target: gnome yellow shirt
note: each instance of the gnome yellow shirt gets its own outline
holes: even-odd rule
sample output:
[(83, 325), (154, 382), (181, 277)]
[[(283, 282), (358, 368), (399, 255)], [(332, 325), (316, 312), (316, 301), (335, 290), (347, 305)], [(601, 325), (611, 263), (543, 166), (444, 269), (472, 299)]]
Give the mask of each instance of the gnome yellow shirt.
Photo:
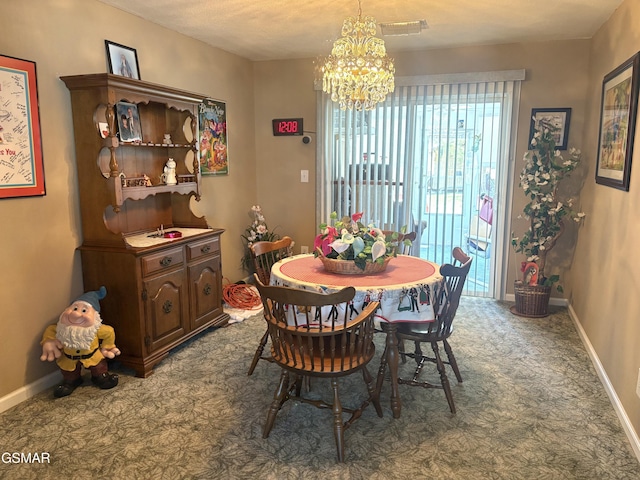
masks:
[[(85, 350), (81, 350), (65, 347), (61, 356), (56, 361), (59, 368), (68, 371), (72, 371), (76, 369), (77, 362), (79, 362), (86, 368), (95, 366), (105, 358), (100, 351), (101, 348), (110, 349), (115, 347), (115, 332), (112, 326), (105, 325), (101, 325), (89, 349)], [(42, 344), (47, 341), (56, 340), (57, 325), (55, 324), (47, 327), (43, 335)]]

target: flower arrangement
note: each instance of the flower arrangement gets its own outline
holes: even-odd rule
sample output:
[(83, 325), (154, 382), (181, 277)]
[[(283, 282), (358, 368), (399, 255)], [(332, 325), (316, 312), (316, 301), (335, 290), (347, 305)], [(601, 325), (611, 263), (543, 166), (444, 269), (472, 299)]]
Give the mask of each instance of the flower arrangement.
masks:
[(251, 255), (249, 248), (252, 244), (261, 241), (272, 241), (279, 240), (280, 236), (274, 232), (269, 230), (265, 218), (259, 205), (253, 205), (251, 210), (254, 220), (245, 230), (245, 234), (241, 236), (245, 244), (245, 253), (242, 259), (242, 265), (243, 269), (249, 272), (253, 272), (253, 265)]
[[(540, 285), (551, 286), (560, 280), (558, 274), (546, 278), (545, 271), (547, 255), (564, 231), (564, 219), (569, 218), (580, 224), (586, 213), (573, 211), (573, 199), (562, 201), (559, 191), (559, 183), (571, 173), (579, 164), (581, 152), (573, 148), (569, 150), (568, 159), (564, 159), (559, 150), (555, 149), (555, 133), (559, 128), (542, 121), (539, 127), (535, 129), (531, 143), (532, 149), (527, 151), (524, 156), (525, 165), (521, 171), (519, 185), (529, 200), (523, 209), (524, 218), (530, 222), (528, 228), (520, 238), (512, 232), (511, 243), (516, 252), (526, 254), (526, 262), (522, 262), (522, 270), (525, 282), (531, 285)], [(558, 283), (557, 290), (563, 292), (562, 287)]]
[(383, 264), (386, 258), (395, 257), (398, 244), (398, 231), (386, 235), (383, 231), (372, 224), (365, 225), (362, 221), (363, 212), (355, 213), (350, 217), (346, 216), (336, 222), (338, 213), (334, 212), (329, 216), (334, 226), (324, 223), (319, 226), (321, 233), (316, 236), (314, 243), (314, 253), (316, 257), (321, 255), (327, 258), (340, 260), (353, 261), (361, 270), (365, 270), (367, 263), (374, 263)]

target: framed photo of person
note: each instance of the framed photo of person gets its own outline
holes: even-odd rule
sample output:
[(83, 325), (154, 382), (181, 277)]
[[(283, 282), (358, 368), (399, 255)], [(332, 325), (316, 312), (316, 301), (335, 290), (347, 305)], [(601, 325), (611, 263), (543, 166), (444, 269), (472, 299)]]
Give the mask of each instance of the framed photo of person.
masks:
[(122, 102), (118, 102), (116, 105), (116, 114), (120, 141), (125, 143), (138, 142), (142, 142), (142, 133), (140, 119), (137, 105), (132, 103)]
[(226, 109), (225, 102), (212, 99), (205, 99), (199, 108), (199, 149), (200, 171), (202, 175), (229, 175), (227, 124)]
[(140, 80), (140, 72), (136, 50), (132, 48), (112, 42), (106, 39), (105, 42), (109, 71), (109, 73)]

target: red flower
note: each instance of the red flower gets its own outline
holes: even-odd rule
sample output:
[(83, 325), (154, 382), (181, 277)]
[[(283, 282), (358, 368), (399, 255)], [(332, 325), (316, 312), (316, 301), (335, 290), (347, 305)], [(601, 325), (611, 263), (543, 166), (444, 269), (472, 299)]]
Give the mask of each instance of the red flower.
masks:
[(362, 217), (363, 216), (363, 212), (357, 212), (359, 213), (354, 213), (351, 217), (354, 222), (358, 222)]

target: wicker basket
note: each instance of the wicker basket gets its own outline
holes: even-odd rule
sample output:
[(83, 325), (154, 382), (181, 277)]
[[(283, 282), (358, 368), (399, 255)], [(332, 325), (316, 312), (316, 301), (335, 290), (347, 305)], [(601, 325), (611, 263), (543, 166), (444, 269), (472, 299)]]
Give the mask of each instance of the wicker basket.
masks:
[(521, 316), (536, 318), (548, 316), (548, 309), (551, 290), (551, 286), (533, 285), (524, 285), (520, 280), (514, 282), (515, 302), (515, 306), (510, 310), (514, 313)]
[(318, 258), (322, 261), (325, 271), (336, 274), (351, 275), (369, 275), (379, 273), (384, 271), (392, 257), (386, 257), (383, 263), (372, 262), (374, 263), (367, 262), (364, 270), (360, 269), (353, 260), (340, 260), (327, 258), (322, 255), (318, 255)]

